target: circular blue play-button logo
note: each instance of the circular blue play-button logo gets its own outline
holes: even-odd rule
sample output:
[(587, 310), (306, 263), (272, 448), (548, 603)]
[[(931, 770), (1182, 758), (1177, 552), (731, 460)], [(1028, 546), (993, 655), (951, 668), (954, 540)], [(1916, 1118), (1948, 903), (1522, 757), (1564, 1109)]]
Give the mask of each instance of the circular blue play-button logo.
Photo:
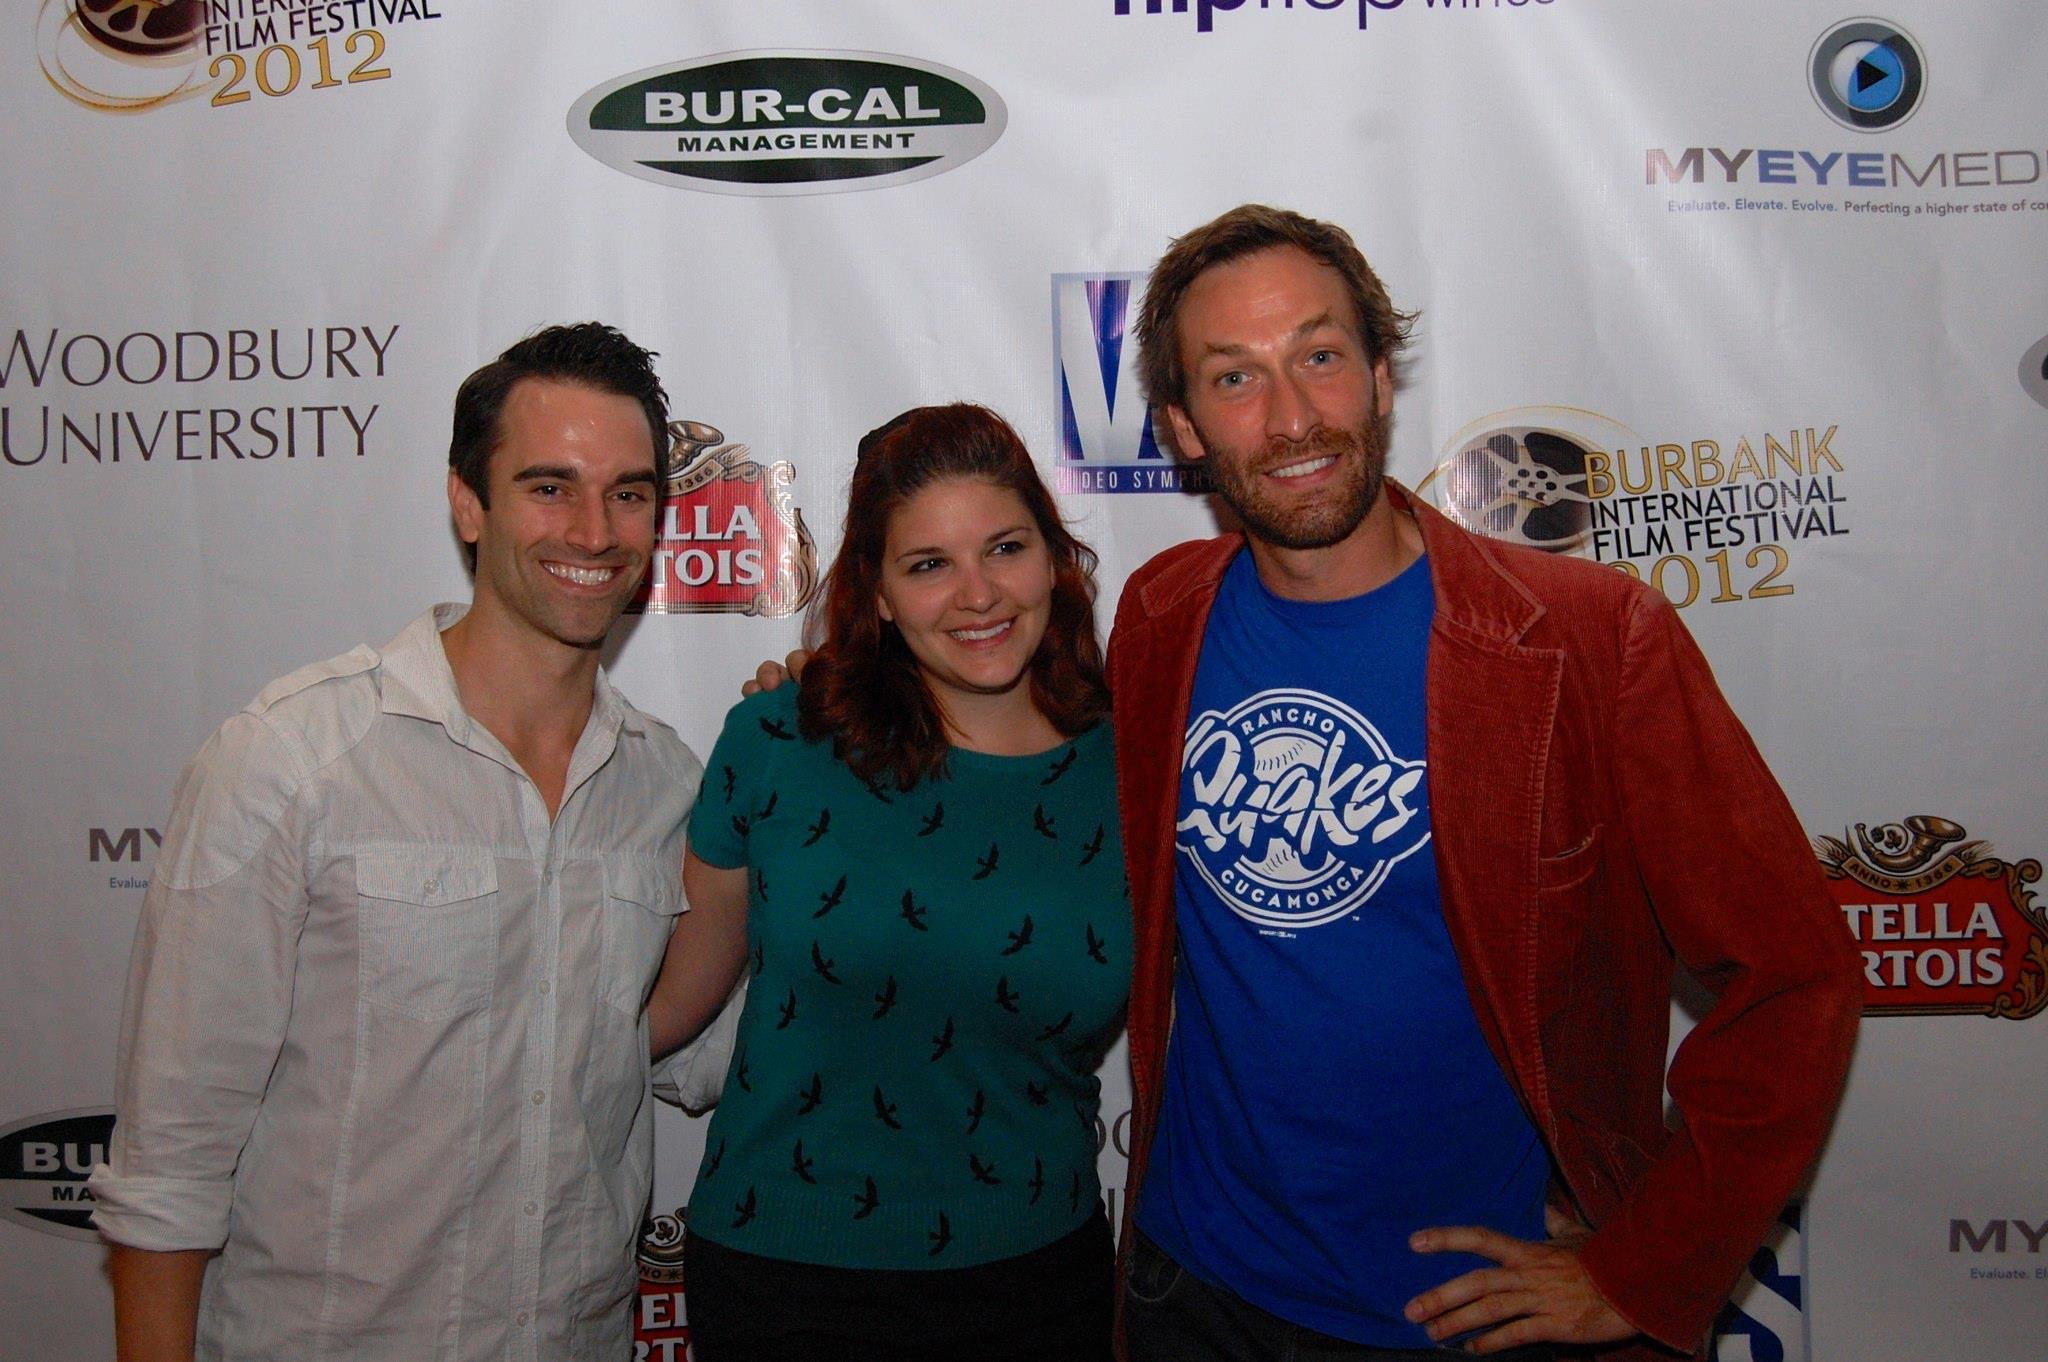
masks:
[(1861, 131), (1881, 131), (1899, 125), (1917, 109), (1925, 86), (1925, 61), (1916, 41), (1902, 29), (1882, 19), (1858, 18), (1835, 25), (1818, 40), (1809, 59), (1811, 87), (1818, 103), (1836, 122)]

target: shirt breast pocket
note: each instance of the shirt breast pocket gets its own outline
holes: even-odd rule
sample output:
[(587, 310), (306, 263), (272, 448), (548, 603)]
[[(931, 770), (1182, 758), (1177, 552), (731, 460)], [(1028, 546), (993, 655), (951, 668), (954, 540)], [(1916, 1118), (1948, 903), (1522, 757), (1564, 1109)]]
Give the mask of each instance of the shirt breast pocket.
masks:
[(609, 1007), (636, 1018), (643, 1009), (682, 903), (679, 866), (667, 867), (653, 857), (616, 855), (604, 860), (605, 896), (600, 992)]
[(498, 928), (498, 879), (495, 859), (486, 853), (454, 848), (367, 848), (356, 853), (360, 985), (368, 1004), (428, 1022), (450, 1021), (487, 1005), (491, 994)]

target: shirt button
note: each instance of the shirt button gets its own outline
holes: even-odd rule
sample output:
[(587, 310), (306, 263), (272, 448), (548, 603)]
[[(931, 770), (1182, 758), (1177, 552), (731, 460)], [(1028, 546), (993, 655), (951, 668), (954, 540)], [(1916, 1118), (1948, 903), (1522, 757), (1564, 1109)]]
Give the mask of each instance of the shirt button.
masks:
[(538, 1207), (537, 1202), (529, 1200), (524, 1206), (524, 1212), (529, 1216), (537, 1213)]
[(545, 978), (539, 981), (539, 991), (543, 996), (548, 995), (551, 991), (551, 981)]
[(422, 892), (428, 894), (432, 894), (438, 891), (439, 883), (437, 878), (430, 878), (422, 885)]
[(532, 1092), (530, 1099), (533, 1104), (537, 1106), (542, 1105), (545, 1100), (545, 1093), (539, 1089)]
[(529, 1312), (521, 1311), (517, 1315), (515, 1319), (516, 1324), (523, 1329), (529, 1324), (530, 1318)]

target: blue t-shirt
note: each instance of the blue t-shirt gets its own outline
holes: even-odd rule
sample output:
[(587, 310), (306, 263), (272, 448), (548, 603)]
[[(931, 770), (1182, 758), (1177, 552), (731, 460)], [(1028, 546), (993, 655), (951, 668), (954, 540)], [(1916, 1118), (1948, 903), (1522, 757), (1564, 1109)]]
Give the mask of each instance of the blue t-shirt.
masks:
[(1380, 1347), (1433, 1346), (1400, 1312), (1411, 1297), (1483, 1263), (1466, 1255), (1416, 1255), (1406, 1241), (1417, 1228), (1474, 1224), (1540, 1240), (1548, 1157), (1479, 1031), (1444, 919), (1432, 849), (1424, 721), (1426, 648), (1435, 602), (1425, 558), (1376, 591), (1337, 602), (1293, 602), (1270, 593), (1245, 552), (1229, 568), (1205, 631), (1185, 742), (1177, 827), (1176, 904), (1180, 943), (1163, 1110), (1136, 1222), (1191, 1273), (1283, 1318), (1336, 1337)]

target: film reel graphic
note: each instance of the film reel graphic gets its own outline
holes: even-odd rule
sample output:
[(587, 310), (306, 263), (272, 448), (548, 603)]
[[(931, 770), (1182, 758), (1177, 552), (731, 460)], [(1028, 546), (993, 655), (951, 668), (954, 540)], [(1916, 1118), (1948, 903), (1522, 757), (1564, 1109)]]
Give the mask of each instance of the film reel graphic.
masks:
[(205, 0), (43, 0), (36, 19), (36, 47), (41, 70), (52, 87), (78, 104), (102, 112), (133, 113), (150, 110), (208, 90), (212, 82), (200, 71), (200, 37), (205, 15)]

